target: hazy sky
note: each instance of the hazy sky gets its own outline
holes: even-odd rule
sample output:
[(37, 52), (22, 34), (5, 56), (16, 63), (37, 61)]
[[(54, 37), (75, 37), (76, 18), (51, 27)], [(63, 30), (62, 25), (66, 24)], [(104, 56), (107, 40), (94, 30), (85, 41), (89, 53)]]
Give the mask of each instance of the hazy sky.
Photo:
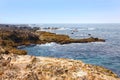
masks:
[(0, 23), (120, 23), (120, 0), (0, 0)]

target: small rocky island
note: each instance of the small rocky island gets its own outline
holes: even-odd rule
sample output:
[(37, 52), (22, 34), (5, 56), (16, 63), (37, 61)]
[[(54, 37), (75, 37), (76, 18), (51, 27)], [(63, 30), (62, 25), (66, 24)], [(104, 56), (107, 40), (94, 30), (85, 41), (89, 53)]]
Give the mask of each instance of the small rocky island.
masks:
[(42, 31), (36, 31), (40, 28), (36, 27), (34, 27), (32, 28), (27, 25), (9, 25), (1, 24), (0, 27), (0, 80), (120, 80), (116, 74), (109, 70), (105, 68), (98, 66), (87, 64), (86, 64), (81, 61), (66, 59), (58, 58), (42, 57), (38, 57), (27, 55), (26, 56), (27, 52), (25, 50), (21, 50), (16, 47), (21, 46), (23, 45), (28, 46), (31, 44), (43, 44), (53, 42), (55, 42), (59, 44), (79, 43), (98, 42), (106, 42), (104, 41), (106, 40), (102, 39), (91, 37), (84, 39), (73, 39), (71, 38), (67, 35), (58, 34)]

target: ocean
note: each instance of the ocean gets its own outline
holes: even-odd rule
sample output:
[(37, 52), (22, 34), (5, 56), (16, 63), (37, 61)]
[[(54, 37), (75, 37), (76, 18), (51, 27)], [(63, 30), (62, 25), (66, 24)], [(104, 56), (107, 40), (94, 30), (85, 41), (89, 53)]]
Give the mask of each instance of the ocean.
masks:
[(42, 56), (49, 57), (66, 58), (78, 60), (82, 60), (84, 62), (89, 64), (93, 64), (105, 67), (111, 70), (116, 73), (120, 76), (120, 24), (42, 24), (38, 25), (42, 28), (45, 27), (56, 27), (60, 29), (54, 30), (48, 30), (46, 31), (53, 32), (59, 34), (64, 34), (68, 35), (72, 38), (77, 38), (75, 39), (82, 38), (86, 38), (90, 36), (87, 34), (91, 34), (91, 36), (105, 39), (107, 41), (105, 42), (100, 42), (82, 43), (74, 43), (61, 45), (53, 42), (52, 43), (48, 43), (44, 44), (31, 46), (23, 47), (20, 49), (26, 50), (28, 51), (28, 55)]

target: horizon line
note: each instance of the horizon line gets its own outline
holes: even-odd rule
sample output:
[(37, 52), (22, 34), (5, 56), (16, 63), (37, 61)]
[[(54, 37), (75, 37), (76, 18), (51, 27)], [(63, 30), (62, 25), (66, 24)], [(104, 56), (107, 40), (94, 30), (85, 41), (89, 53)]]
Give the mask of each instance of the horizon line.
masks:
[(27, 24), (120, 24), (120, 23), (115, 22), (117, 23), (113, 22), (114, 23), (103, 23), (99, 22), (101, 23), (0, 23), (1, 24), (17, 24), (15, 25), (20, 24), (20, 25), (25, 24), (23, 25)]

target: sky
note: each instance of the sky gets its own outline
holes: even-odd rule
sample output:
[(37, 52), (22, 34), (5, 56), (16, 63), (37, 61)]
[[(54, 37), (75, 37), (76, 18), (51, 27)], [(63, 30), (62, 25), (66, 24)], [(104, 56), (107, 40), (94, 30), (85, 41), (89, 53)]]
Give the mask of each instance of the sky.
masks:
[(44, 23), (120, 23), (120, 0), (0, 0), (0, 23), (7, 23), (12, 24), (10, 23), (19, 24), (24, 24), (29, 23), (33, 24)]

